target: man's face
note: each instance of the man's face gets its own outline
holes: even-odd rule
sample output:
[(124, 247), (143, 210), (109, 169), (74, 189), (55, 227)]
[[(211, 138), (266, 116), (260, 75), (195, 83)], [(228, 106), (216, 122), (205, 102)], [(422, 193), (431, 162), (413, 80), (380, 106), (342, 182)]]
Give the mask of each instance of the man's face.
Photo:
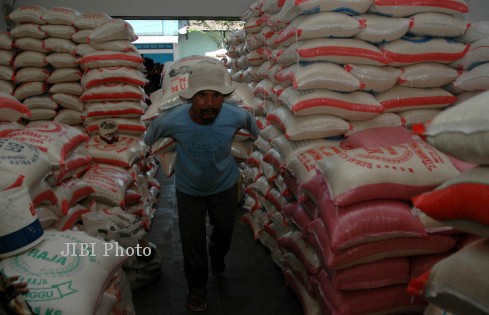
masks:
[(191, 100), (192, 103), (191, 114), (192, 119), (198, 123), (203, 124), (208, 124), (213, 122), (217, 116), (222, 107), (224, 100), (224, 95), (216, 91), (209, 90), (205, 90), (196, 93)]

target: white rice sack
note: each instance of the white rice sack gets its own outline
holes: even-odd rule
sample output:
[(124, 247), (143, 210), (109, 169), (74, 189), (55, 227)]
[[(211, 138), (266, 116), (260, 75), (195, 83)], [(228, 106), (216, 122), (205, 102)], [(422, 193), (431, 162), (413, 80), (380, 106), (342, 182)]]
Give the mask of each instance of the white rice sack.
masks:
[(485, 63), (489, 62), (489, 37), (486, 37), (475, 42), (471, 43), (465, 55), (460, 57), (460, 58), (452, 63), (451, 66), (457, 69), (464, 70), (470, 70), (479, 65)]
[(249, 34), (258, 33), (261, 29), (262, 25), (264, 25), (264, 21), (262, 18), (261, 21), (259, 16), (253, 16), (246, 20), (244, 25), (243, 27), (246, 33)]
[(361, 86), (359, 80), (339, 65), (333, 63), (323, 62), (318, 62), (314, 63), (297, 63), (279, 70), (275, 75), (275, 79), (284, 86), (291, 86), (298, 90), (321, 89), (327, 89), (340, 92), (351, 92), (360, 89)]
[(370, 119), (377, 116), (385, 110), (383, 106), (376, 99), (372, 94), (360, 91), (356, 91), (348, 93), (342, 93), (324, 89), (320, 89), (304, 91), (299, 91), (289, 86), (278, 98), (279, 101), (287, 106), (292, 113), (296, 116), (308, 116), (318, 114), (323, 114), (334, 115), (347, 120), (361, 120)]
[(175, 165), (177, 156), (176, 151), (169, 151), (167, 152), (163, 152), (158, 154), (158, 158), (160, 162), (160, 166), (164, 176), (169, 177), (173, 175), (175, 170)]
[(488, 239), (480, 239), (464, 247), (455, 253), (435, 264), (429, 271), (429, 276), (418, 281), (423, 283), (422, 295), (432, 303), (455, 314), (484, 314), (489, 312), (489, 303), (486, 297), (489, 290), (487, 283), (489, 282), (485, 261), (487, 261), (489, 254), (489, 243)]
[(45, 47), (44, 42), (44, 40), (38, 39), (31, 37), (23, 37), (15, 40), (15, 48), (16, 48), (22, 51), (35, 51), (44, 53), (48, 53), (50, 51)]
[(85, 30), (79, 30), (74, 34), (73, 34), (71, 38), (75, 43), (80, 44), (89, 44), (89, 37), (92, 31), (91, 29), (87, 29)]
[(242, 83), (235, 83), (236, 88), (231, 95), (226, 98), (226, 102), (230, 103), (235, 104), (250, 111), (253, 114), (258, 112), (257, 103), (255, 98), (251, 89), (248, 84)]
[(61, 53), (59, 52), (68, 53), (73, 53), (75, 48), (77, 44), (70, 39), (60, 38), (49, 37), (43, 40), (43, 48), (48, 52), (54, 52)]
[(83, 88), (79, 82), (59, 82), (61, 83), (56, 83), (52, 85), (49, 89), (50, 94), (62, 93), (71, 94), (71, 95), (80, 96), (83, 92)]
[(42, 151), (46, 153), (53, 165), (58, 165), (63, 164), (66, 158), (79, 146), (88, 140), (88, 136), (75, 128), (70, 126), (53, 122), (47, 122), (45, 123), (37, 123), (22, 130), (20, 130), (11, 132), (6, 136), (11, 139), (27, 143), (36, 146)]
[(85, 90), (80, 97), (81, 101), (86, 102), (114, 101), (121, 101), (126, 100), (135, 101), (139, 101), (144, 99), (144, 91), (142, 87), (130, 84), (122, 83), (108, 83), (104, 84), (97, 85)]
[(434, 12), (450, 14), (467, 13), (468, 11), (468, 7), (465, 0), (448, 0), (443, 2), (426, 0), (407, 0), (399, 2), (400, 1), (380, 0), (374, 0), (370, 9), (371, 12), (387, 16), (402, 17), (410, 16), (417, 13), (428, 12)]
[(114, 206), (124, 207), (124, 200), (129, 185), (134, 181), (127, 171), (122, 170), (112, 167), (100, 164), (96, 164), (83, 175), (82, 179), (94, 188), (95, 192), (89, 196), (89, 199), (106, 202)]
[(103, 24), (108, 21), (112, 19), (110, 16), (103, 12), (83, 12), (74, 19), (73, 25), (79, 29), (83, 30), (88, 29), (94, 29), (98, 26)]
[(442, 87), (454, 81), (459, 74), (458, 71), (442, 63), (429, 62), (427, 63), (414, 64), (402, 68), (402, 73), (399, 77), (399, 85), (408, 87), (423, 88)]
[(92, 157), (93, 162), (106, 164), (129, 168), (142, 157), (142, 153), (144, 145), (140, 140), (130, 137), (121, 136), (118, 141), (111, 144), (108, 144), (98, 137), (92, 137), (88, 144), (86, 145), (88, 152)]
[(320, 13), (299, 16), (292, 21), (284, 30), (280, 32), (274, 43), (275, 45), (288, 46), (297, 41), (317, 38), (336, 37), (352, 37), (360, 31), (362, 27), (359, 21), (352, 17), (342, 13), (330, 12), (318, 12)]
[(489, 62), (478, 65), (473, 69), (464, 72), (453, 82), (453, 86), (464, 91), (484, 91), (489, 89)]
[(139, 53), (131, 52), (104, 51), (103, 51), (95, 51), (88, 53), (84, 54), (79, 60), (80, 67), (83, 69), (87, 69), (103, 67), (120, 66), (125, 66), (134, 68), (138, 68), (143, 62), (143, 59)]
[(374, 65), (380, 66), (388, 63), (388, 59), (384, 53), (374, 45), (356, 38), (325, 38), (323, 39), (313, 39), (300, 41), (289, 46), (278, 56), (278, 63), (284, 66), (290, 65), (299, 61), (327, 61), (342, 64), (350, 63)]
[(26, 23), (33, 23), (43, 25), (47, 22), (41, 19), (42, 15), (46, 10), (44, 7), (35, 5), (22, 5), (10, 13), (8, 17), (12, 21), (17, 24)]
[(313, 178), (319, 170), (317, 167), (316, 162), (320, 160), (327, 159), (332, 156), (340, 153), (344, 150), (336, 146), (318, 146), (316, 147), (312, 147), (306, 150), (301, 151), (300, 153), (291, 155), (285, 162), (285, 165), (287, 169), (294, 177), (297, 181), (299, 185), (305, 183)]
[[(135, 118), (125, 118), (115, 117), (111, 120), (117, 122), (119, 134), (138, 135), (142, 135), (146, 130), (146, 126), (139, 117)], [(90, 118), (85, 119), (86, 130), (91, 136), (99, 132), (99, 124), (102, 120), (106, 120), (106, 118), (98, 118), (94, 119)]]
[(15, 39), (25, 37), (30, 37), (38, 39), (43, 39), (47, 37), (49, 35), (44, 31), (42, 30), (40, 25), (39, 24), (31, 23), (23, 23), (25, 24), (20, 24), (15, 26), (10, 32), (11, 37)]
[(419, 13), (410, 17), (411, 22), (410, 33), (421, 36), (446, 37), (457, 37), (463, 35), (470, 26), (471, 25), (462, 19), (448, 14), (427, 12), (429, 13)]
[(110, 83), (125, 83), (140, 86), (144, 86), (148, 81), (142, 72), (134, 68), (127, 67), (121, 66), (113, 67), (95, 68), (85, 72), (81, 79), (81, 83), (84, 88), (88, 89), (98, 85)]
[(475, 21), (471, 22), (470, 26), (466, 31), (464, 35), (460, 38), (463, 41), (468, 43), (472, 43), (477, 41), (481, 39), (489, 37), (489, 20), (484, 20), (480, 21)]
[(48, 121), (53, 120), (57, 113), (56, 110), (44, 108), (35, 108), (31, 109), (31, 116), (25, 120), (32, 121)]
[(55, 68), (73, 68), (78, 67), (77, 59), (76, 58), (73, 54), (69, 53), (50, 53), (45, 57), (45, 61)]
[(365, 91), (380, 92), (385, 91), (395, 86), (403, 70), (388, 66), (375, 66), (369, 65), (351, 64), (347, 64), (343, 67), (360, 81), (360, 89)]
[(320, 146), (339, 146), (339, 143), (332, 141), (324, 139), (311, 139), (299, 141), (292, 141), (288, 139), (284, 134), (271, 138), (270, 142), (274, 148), (278, 150), (281, 155), (286, 160), (290, 158), (290, 157), (308, 149), (313, 148)]
[(467, 52), (470, 46), (470, 45), (458, 42), (445, 38), (439, 38), (415, 36), (405, 36), (400, 39), (384, 44), (380, 48), (381, 50), (389, 61), (389, 65), (394, 66), (400, 66), (425, 62), (436, 62), (448, 64), (456, 61), (463, 57)]
[(406, 110), (421, 108), (443, 108), (448, 106), (456, 101), (456, 97), (442, 88), (413, 88), (400, 86), (396, 86), (391, 89), (377, 95), (376, 98), (388, 112), (400, 112)]
[(7, 50), (3, 49), (1, 50), (0, 51), (0, 65), (10, 66), (13, 62), (15, 57), (14, 52), (12, 49)]
[(22, 176), (21, 186), (30, 188), (38, 184), (51, 170), (51, 164), (46, 154), (36, 147), (27, 143), (7, 138), (0, 138), (0, 156), (2, 157), (0, 161), (0, 171), (11, 172)]
[(28, 82), (17, 85), (13, 93), (13, 96), (20, 101), (22, 101), (27, 98), (31, 96), (36, 96), (44, 94), (46, 91), (46, 83), (44, 82)]
[(322, 161), (318, 161), (317, 165), (327, 179), (331, 198), (335, 204), (342, 206), (368, 200), (383, 199), (392, 199), (409, 200), (414, 196), (433, 189), (437, 186), (460, 173), (445, 154), (439, 151), (427, 143), (419, 141), (393, 146), (370, 148), (358, 148), (346, 151)]
[(15, 130), (19, 130), (25, 128), (25, 126), (17, 122), (0, 122), (0, 137), (2, 137), (7, 134), (11, 131)]
[(14, 46), (14, 42), (10, 32), (2, 31), (4, 32), (0, 32), (0, 49), (6, 49), (4, 50), (12, 49)]
[(17, 84), (19, 84), (27, 82), (34, 82), (38, 81), (42, 82), (46, 82), (48, 78), (50, 75), (49, 70), (45, 69), (46, 68), (30, 67), (25, 67), (16, 71), (14, 81)]
[(75, 19), (81, 14), (74, 9), (66, 7), (54, 7), (47, 10), (42, 14), (41, 19), (45, 21), (49, 24), (62, 25), (73, 25)]
[(24, 67), (43, 67), (47, 65), (48, 63), (46, 59), (46, 54), (41, 52), (33, 51), (22, 51), (16, 55), (14, 60), (13, 62), (14, 68), (18, 69)]
[(406, 127), (410, 129), (416, 124), (424, 124), (429, 123), (432, 119), (443, 111), (443, 109), (415, 109), (397, 113), (403, 120)]
[(250, 141), (233, 141), (232, 144), (231, 149), (231, 153), (235, 160), (239, 162), (243, 162), (244, 161), (249, 157), (253, 150), (253, 143)]
[(267, 142), (275, 137), (282, 135), (283, 135), (283, 131), (281, 131), (279, 127), (278, 127), (273, 124), (269, 123), (268, 125), (259, 131), (259, 137), (263, 138), (266, 142)]
[(266, 116), (268, 120), (277, 126), (284, 132), (286, 137), (292, 141), (308, 140), (341, 135), (348, 131), (351, 125), (346, 121), (336, 116), (323, 114), (312, 115), (299, 117), (292, 114), (289, 109), (283, 107), (279, 107)]
[(79, 145), (76, 149), (71, 152), (68, 157), (63, 164), (57, 165), (53, 165), (52, 173), (46, 180), (47, 183), (52, 186), (59, 185), (63, 181), (69, 178), (74, 177), (80, 177), (91, 165), (92, 159), (89, 155), (84, 145)]
[(84, 119), (84, 115), (80, 111), (73, 109), (68, 109), (64, 108), (54, 113), (56, 114), (53, 118), (53, 122), (61, 123), (69, 125), (78, 125), (83, 124)]
[(299, 2), (292, 0), (286, 0), (279, 13), (280, 18), (279, 19), (281, 23), (288, 23), (300, 15), (322, 12), (339, 12), (351, 15), (356, 15), (366, 13), (372, 4), (372, 0), (359, 0), (351, 1), (337, 0), (333, 1), (319, 0), (307, 0)]
[(264, 0), (263, 3), (262, 8), (261, 8), (264, 13), (273, 14), (279, 12), (285, 2), (285, 0)]
[(93, 102), (85, 103), (85, 107), (86, 117), (91, 118), (114, 117), (124, 117), (128, 118), (133, 117), (141, 117), (144, 113), (144, 109), (141, 101), (109, 101), (105, 102)]
[(176, 140), (170, 137), (165, 137), (163, 138), (159, 138), (151, 147), (151, 153), (152, 155), (160, 153), (164, 153), (175, 150), (176, 148)]
[[(262, 28), (258, 33), (251, 34), (247, 34), (246, 39), (246, 44), (249, 48), (251, 50), (255, 49), (265, 44), (265, 42), (264, 33), (267, 31)], [(268, 27), (267, 25), (267, 29), (270, 29), (269, 25)]]
[(0, 79), (0, 92), (8, 94), (13, 95), (15, 87), (14, 83), (12, 81), (8, 80), (4, 80)]
[(364, 14), (353, 17), (361, 23), (362, 27), (360, 31), (355, 36), (356, 38), (373, 43), (379, 43), (388, 42), (399, 39), (409, 31), (410, 20), (406, 18), (400, 18), (388, 17), (375, 14)]
[(395, 127), (402, 126), (404, 123), (403, 119), (396, 113), (383, 113), (375, 117), (367, 120), (355, 121), (350, 121), (351, 128), (345, 134), (345, 136), (349, 136), (357, 132), (368, 129), (384, 127)]
[(29, 108), (14, 97), (6, 93), (0, 92), (0, 121), (15, 122), (22, 118), (28, 118), (31, 114)]
[(67, 109), (73, 109), (82, 112), (84, 108), (84, 104), (82, 100), (81, 101), (80, 96), (64, 93), (58, 93), (50, 95), (52, 96), (50, 97), (60, 106)]
[(121, 39), (123, 40), (116, 40), (101, 42), (92, 42), (90, 43), (92, 47), (93, 47), (97, 50), (117, 51), (134, 52), (138, 52), (137, 48), (134, 44), (127, 40)]
[(78, 202), (86, 198), (91, 194), (95, 192), (92, 186), (80, 179), (75, 177), (71, 177), (59, 183), (54, 188), (54, 192), (57, 197), (58, 203), (57, 208), (62, 211), (59, 214), (60, 217), (68, 214), (69, 210)]
[(274, 84), (272, 80), (268, 79), (263, 79), (253, 88), (253, 92), (254, 96), (258, 98), (270, 100), (274, 98), (275, 94), (274, 96), (273, 90)]
[(260, 47), (258, 48), (253, 50), (244, 55), (245, 61), (246, 66), (258, 66), (265, 62), (270, 54), (269, 48), (267, 47)]
[(0, 65), (0, 79), (3, 80), (8, 80), (12, 81), (15, 79), (14, 75), (14, 71), (12, 67), (10, 66), (8, 66)]
[(79, 231), (67, 231), (63, 232), (47, 231), (43, 241), (29, 250), (19, 255), (1, 261), (0, 266), (7, 275), (19, 275), (21, 281), (29, 283), (29, 292), (24, 296), (27, 301), (37, 313), (48, 313), (69, 314), (75, 311), (84, 314), (95, 314), (102, 300), (103, 294), (115, 273), (127, 259), (126, 250), (114, 242), (105, 242)]
[(49, 25), (44, 25), (40, 26), (41, 30), (44, 32), (50, 37), (60, 38), (67, 39), (71, 40), (73, 35), (77, 33), (77, 29), (73, 26), (69, 25), (57, 25), (47, 24)]
[(78, 44), (73, 51), (73, 54), (77, 56), (81, 56), (82, 57), (88, 54), (96, 52), (95, 47), (94, 49), (91, 45), (82, 43), (83, 44)]
[(126, 21), (122, 19), (113, 18), (98, 26), (93, 30), (89, 37), (89, 42), (103, 42), (115, 40), (127, 40), (133, 42), (137, 40), (137, 36), (134, 31), (131, 25)]
[(41, 95), (43, 96), (33, 96), (28, 98), (23, 101), (23, 104), (30, 108), (30, 109), (35, 108), (42, 108), (57, 109), (58, 105), (51, 97), (46, 95)]
[(450, 155), (463, 161), (479, 164), (489, 164), (488, 139), (488, 126), (489, 112), (487, 109), (487, 104), (489, 97), (489, 92), (487, 91), (475, 96), (474, 96), (456, 106), (447, 109), (435, 117), (429, 125), (426, 131), (427, 141), (440, 150)]
[(24, 176), (8, 171), (0, 170), (0, 176), (2, 176), (2, 180), (0, 182), (0, 192), (14, 188), (21, 187), (24, 180)]

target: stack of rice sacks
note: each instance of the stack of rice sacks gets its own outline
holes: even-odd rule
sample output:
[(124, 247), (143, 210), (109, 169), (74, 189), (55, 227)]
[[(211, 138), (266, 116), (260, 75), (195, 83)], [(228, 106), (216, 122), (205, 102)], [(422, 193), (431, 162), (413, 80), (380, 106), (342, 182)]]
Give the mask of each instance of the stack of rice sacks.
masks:
[[(421, 221), (410, 213), (411, 197), (430, 189), (459, 174), (467, 166), (418, 138), (409, 130), (415, 124), (427, 122), (456, 101), (452, 86), (460, 73), (452, 64), (464, 57), (471, 45), (461, 39), (470, 26), (456, 15), (468, 11), (465, 1), (451, 1), (446, 5), (435, 5), (423, 2), (403, 1), (392, 4), (383, 0), (347, 1), (265, 1), (254, 2), (242, 17), (245, 22), (244, 30), (237, 31), (229, 40), (233, 80), (250, 84), (256, 97), (257, 121), (261, 129), (260, 138), (255, 143), (258, 148), (248, 162), (245, 208), (249, 210), (242, 218), (253, 227), (253, 235), (269, 247), (275, 260), (301, 299), (305, 313), (352, 313), (425, 309), (426, 303), (423, 299), (413, 300), (406, 292), (414, 257), (431, 254), (445, 257), (457, 242), (452, 236), (427, 233)], [(359, 137), (362, 132), (372, 131), (370, 138)], [(377, 302), (369, 304), (366, 299)]]
[(14, 42), (11, 36), (10, 32), (0, 32), (0, 92), (8, 94), (12, 94), (14, 90), (15, 86), (13, 81), (14, 79), (14, 71), (12, 66), (14, 58)]
[[(98, 311), (134, 313), (131, 293), (128, 280), (121, 267), (127, 259), (126, 254), (118, 255), (112, 250), (106, 252), (100, 239), (89, 236), (84, 232), (70, 230), (83, 215), (95, 210), (88, 205), (83, 205), (83, 201), (94, 192), (93, 187), (77, 176), (85, 170), (92, 159), (86, 153), (84, 145), (88, 140), (87, 135), (68, 125), (54, 122), (39, 122), (25, 127), (17, 122), (21, 118), (28, 118), (31, 114), (29, 108), (10, 95), (0, 93), (0, 111), (2, 119), (2, 128), (0, 134), (0, 147), (2, 183), (0, 187), (2, 198), (1, 249), (0, 269), (8, 275), (19, 275), (21, 280), (28, 283), (30, 291), (25, 297), (37, 313), (56, 312), (71, 313), (74, 307), (78, 312), (94, 313)], [(65, 255), (67, 243), (77, 243), (78, 251)], [(62, 284), (66, 289), (55, 296), (51, 288)], [(95, 249), (95, 252), (79, 251), (83, 248)], [(16, 230), (21, 226), (27, 224), (26, 231)]]
[[(26, 186), (43, 229), (61, 231), (69, 234), (71, 230), (83, 230), (88, 235), (110, 241), (117, 241), (125, 247), (151, 247), (151, 256), (140, 262), (136, 256), (122, 257), (125, 273), (119, 267), (118, 276), (105, 283), (117, 297), (113, 311), (124, 311), (133, 312), (130, 290), (147, 284), (159, 274), (161, 258), (154, 245), (149, 243), (146, 236), (157, 199), (159, 184), (155, 179), (156, 165), (151, 158), (146, 157), (147, 149), (142, 141), (145, 125), (140, 121), (145, 109), (140, 101), (126, 107), (116, 99), (113, 105), (95, 104), (94, 94), (89, 88), (122, 80), (118, 83), (131, 83), (130, 87), (120, 89), (129, 93), (136, 87), (138, 101), (142, 98), (142, 87), (145, 83), (141, 57), (129, 41), (122, 43), (102, 42), (101, 46), (89, 45), (88, 35), (113, 18), (98, 12), (80, 13), (68, 8), (60, 7), (47, 10), (39, 6), (21, 6), (9, 16), (16, 24), (12, 42), (16, 50), (10, 63), (13, 74), (14, 89), (6, 92), (13, 95), (22, 107), (16, 106), (17, 116), (10, 109), (8, 122), (2, 122), (1, 136), (14, 145), (23, 157), (20, 162), (33, 167), (20, 167), (12, 173), (18, 175), (16, 182), (12, 176), (7, 182), (10, 188)], [(99, 75), (88, 74), (92, 64), (81, 62), (82, 57), (99, 49), (125, 50), (121, 44), (132, 51), (131, 62), (134, 72), (119, 66), (111, 68)], [(101, 142), (96, 134), (98, 125), (89, 125), (90, 119), (121, 119), (135, 120), (129, 124), (120, 123), (120, 141), (112, 145)], [(106, 26), (98, 34), (121, 35), (112, 27)], [(135, 35), (125, 22), (121, 20), (125, 34), (130, 31), (133, 41)], [(94, 107), (86, 106), (81, 96), (88, 91), (89, 102)], [(135, 129), (125, 136), (126, 125), (137, 125)], [(35, 148), (46, 156), (40, 158)], [(3, 157), (20, 158), (10, 156), (7, 151)], [(109, 65), (114, 66), (114, 62), (108, 61)], [(82, 71), (89, 75), (82, 77)], [(97, 63), (96, 57), (90, 61)], [(103, 65), (97, 64), (99, 70)]]
[(487, 127), (489, 119), (487, 108), (489, 94), (487, 90), (465, 100), (437, 115), (426, 128), (426, 140), (438, 149), (459, 159), (474, 164), (475, 166), (446, 181), (431, 191), (413, 197), (414, 209), (422, 221), (428, 222), (431, 229), (448, 232), (467, 233), (465, 238), (461, 239), (458, 251), (433, 264), (427, 265), (423, 273), (411, 281), (410, 292), (426, 297), (430, 303), (430, 309), (438, 309), (455, 314), (485, 314), (489, 312), (487, 277), (488, 268), (486, 263), (489, 253), (488, 231), (489, 222), (487, 213), (488, 177)]

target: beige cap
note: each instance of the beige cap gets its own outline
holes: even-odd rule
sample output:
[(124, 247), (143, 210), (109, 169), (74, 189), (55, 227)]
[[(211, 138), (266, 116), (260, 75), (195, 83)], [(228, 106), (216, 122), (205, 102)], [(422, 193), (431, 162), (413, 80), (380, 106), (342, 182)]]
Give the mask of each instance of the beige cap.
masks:
[(184, 99), (190, 99), (198, 92), (205, 90), (209, 90), (216, 91), (222, 94), (227, 95), (231, 93), (235, 90), (236, 86), (233, 85), (229, 74), (223, 63), (218, 60), (202, 60), (191, 66), (188, 81), (188, 88), (181, 92), (180, 97)]

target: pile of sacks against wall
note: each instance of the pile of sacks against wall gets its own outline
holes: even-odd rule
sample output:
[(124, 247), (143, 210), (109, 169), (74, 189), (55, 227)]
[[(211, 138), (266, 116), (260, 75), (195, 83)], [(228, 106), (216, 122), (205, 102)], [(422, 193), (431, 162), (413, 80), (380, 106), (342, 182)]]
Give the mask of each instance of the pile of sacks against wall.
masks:
[[(441, 151), (410, 132), (414, 125), (429, 121), (459, 100), (473, 96), (477, 92), (455, 88), (455, 82), (464, 72), (459, 64), (471, 49), (474, 41), (486, 37), (483, 23), (468, 23), (459, 17), (469, 9), (464, 1), (451, 1), (448, 7), (419, 2), (403, 1), (395, 6), (384, 1), (329, 2), (325, 1), (265, 1), (256, 1), (242, 17), (247, 25), (230, 37), (228, 50), (233, 80), (251, 85), (256, 99), (257, 121), (262, 131), (244, 172), (247, 185), (244, 206), (247, 211), (242, 219), (252, 227), (254, 237), (270, 249), (274, 261), (284, 270), (284, 274), (301, 299), (305, 314), (331, 313), (350, 314), (378, 311), (424, 310), (428, 302), (423, 298), (413, 300), (406, 290), (409, 280), (425, 271), (434, 263), (448, 256), (460, 246), (463, 233), (429, 233), (423, 223), (410, 212), (412, 196), (428, 191), (474, 166)], [(371, 304), (365, 302), (366, 297), (379, 303)], [(386, 222), (399, 222), (389, 226)]]
[(489, 305), (486, 298), (489, 293), (486, 276), (488, 269), (486, 262), (489, 254), (488, 239), (488, 230), (489, 222), (487, 214), (488, 179), (487, 124), (489, 120), (487, 105), (489, 95), (487, 91), (460, 103), (438, 115), (426, 128), (426, 140), (440, 150), (469, 163), (475, 163), (474, 167), (444, 182), (435, 189), (413, 197), (413, 208), (422, 221), (428, 222), (431, 229), (439, 231), (460, 231), (472, 236), (466, 240), (460, 250), (433, 265), (421, 275), (411, 281), (410, 290), (413, 294), (419, 294), (427, 298), (434, 308), (439, 308), (455, 314), (485, 314), (489, 312)]
[[(142, 58), (132, 43), (137, 37), (128, 23), (99, 12), (81, 13), (69, 8), (58, 7), (47, 10), (39, 6), (21, 6), (8, 17), (16, 24), (11, 32), (0, 34), (2, 69), (9, 70), (7, 77), (1, 76), (1, 127), (3, 168), (2, 191), (9, 196), (15, 189), (26, 188), (38, 221), (44, 231), (55, 230), (59, 231), (82, 230), (93, 237), (107, 241), (117, 241), (124, 248), (140, 246), (151, 249), (150, 257), (135, 255), (126, 256), (117, 275), (121, 286), (118, 290), (136, 289), (147, 284), (159, 275), (161, 258), (155, 246), (147, 241), (146, 233), (150, 226), (160, 185), (156, 179), (157, 164), (142, 141), (142, 136), (146, 128), (142, 118), (146, 108), (142, 86), (146, 83)], [(98, 137), (98, 122), (110, 119), (118, 124), (119, 141), (108, 145)], [(134, 312), (130, 292), (115, 291), (116, 286), (112, 286), (112, 292), (117, 297), (107, 313)], [(99, 298), (93, 299), (91, 288), (86, 287), (87, 297), (101, 303)], [(41, 246), (46, 240), (39, 238), (31, 246)], [(108, 281), (105, 289), (109, 290), (111, 286)], [(16, 168), (6, 162), (21, 166)], [(12, 154), (12, 147), (18, 151)]]

